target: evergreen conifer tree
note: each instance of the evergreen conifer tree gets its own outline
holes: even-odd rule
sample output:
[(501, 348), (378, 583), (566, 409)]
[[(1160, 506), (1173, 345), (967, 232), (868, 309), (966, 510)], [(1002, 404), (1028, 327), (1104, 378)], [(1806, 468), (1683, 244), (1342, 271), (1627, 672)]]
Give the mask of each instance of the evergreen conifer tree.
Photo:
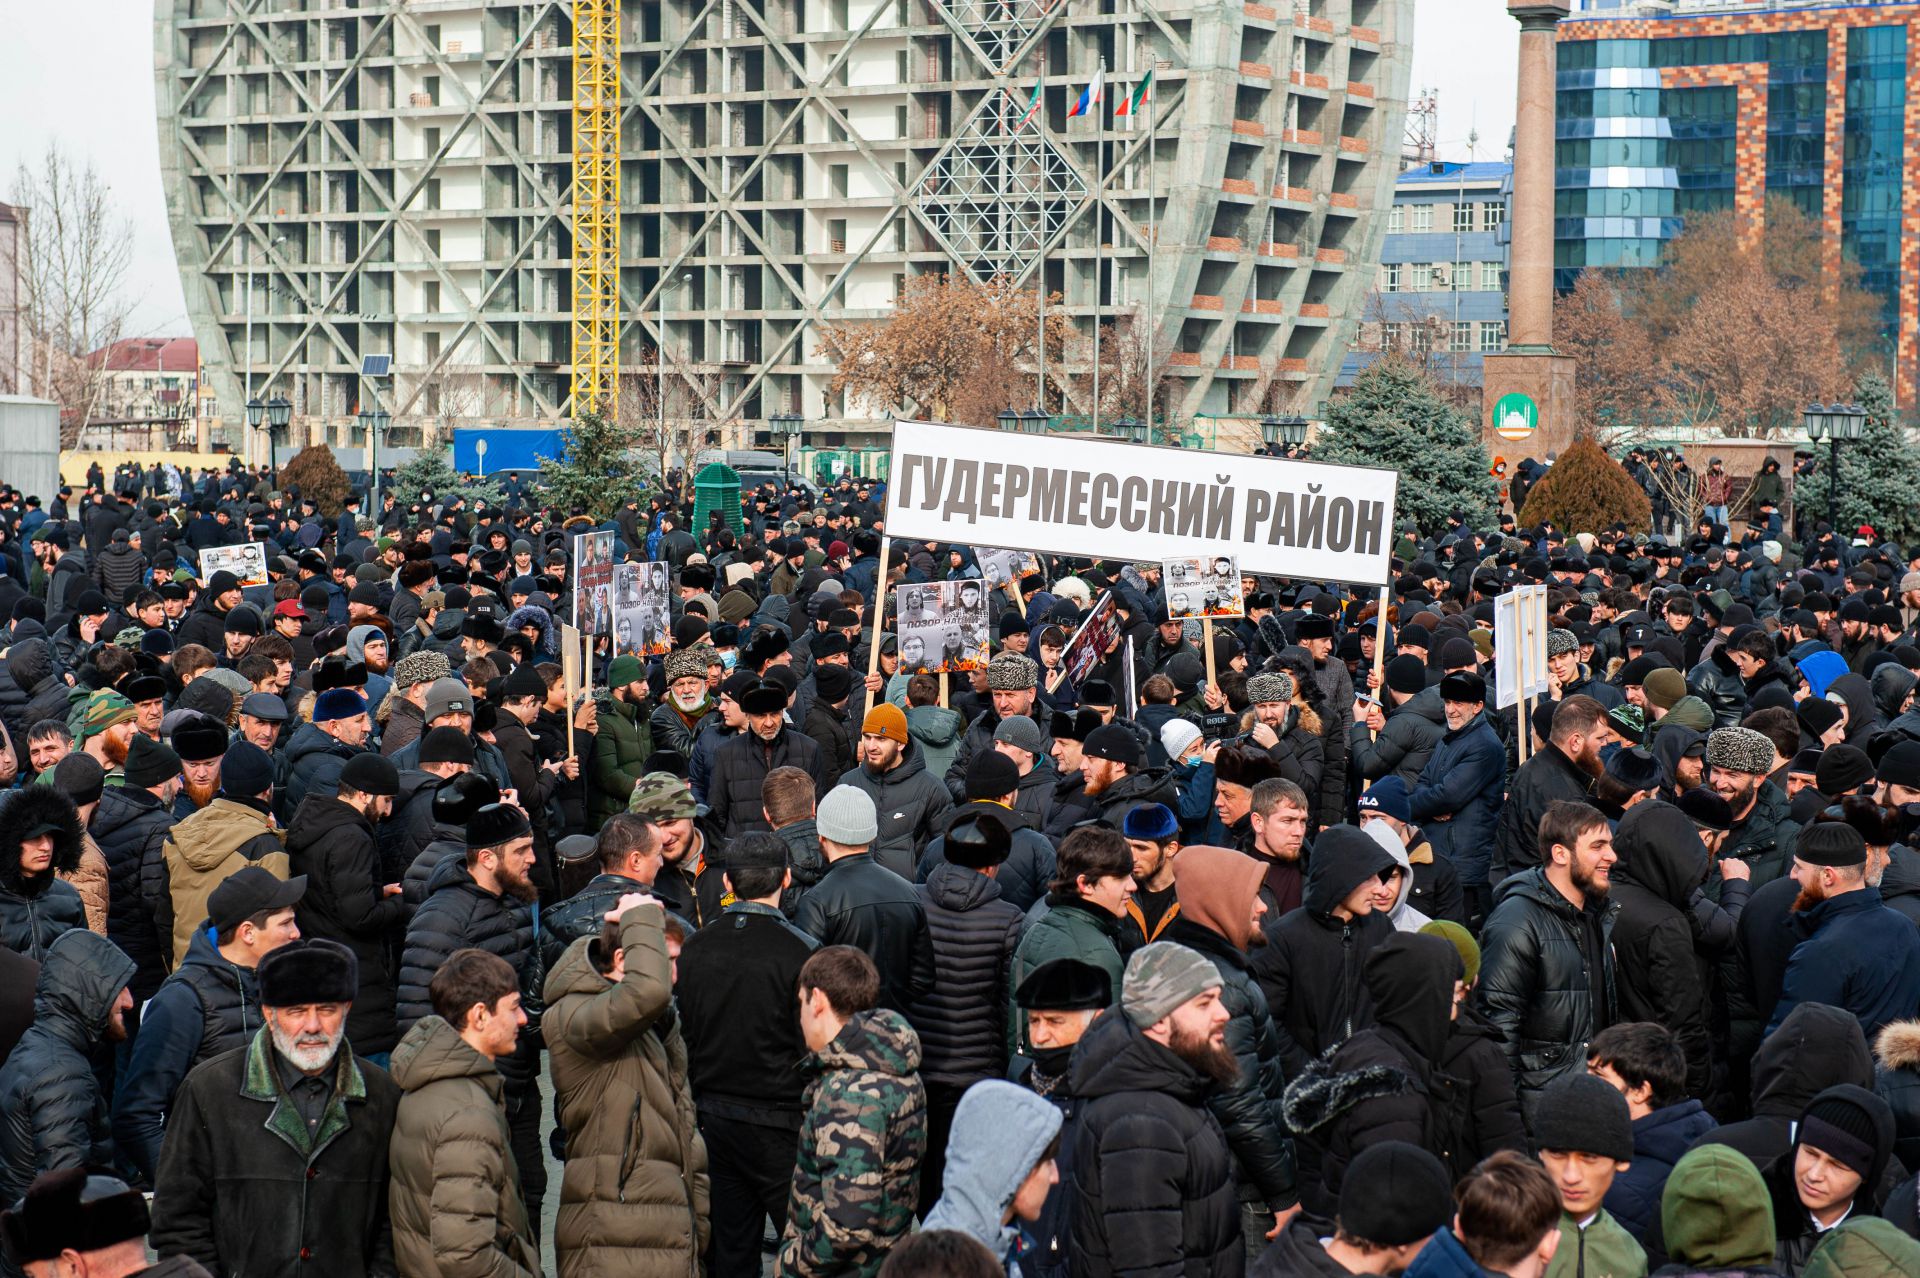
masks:
[(646, 491), (650, 469), (638, 447), (637, 432), (595, 412), (578, 415), (563, 435), (564, 447), (561, 457), (541, 459), (540, 484), (544, 501), (565, 514), (584, 513), (597, 522), (610, 518), (630, 494)]
[[(1885, 377), (1868, 372), (1857, 385), (1857, 401), (1868, 413), (1861, 440), (1841, 443), (1839, 451), (1838, 530), (1848, 540), (1862, 524), (1873, 526), (1878, 541), (1892, 540), (1904, 543), (1920, 538), (1920, 452), (1907, 433)], [(1796, 479), (1793, 494), (1794, 507), (1806, 517), (1810, 529), (1827, 519), (1831, 446), (1821, 442), (1815, 446), (1816, 472)]]

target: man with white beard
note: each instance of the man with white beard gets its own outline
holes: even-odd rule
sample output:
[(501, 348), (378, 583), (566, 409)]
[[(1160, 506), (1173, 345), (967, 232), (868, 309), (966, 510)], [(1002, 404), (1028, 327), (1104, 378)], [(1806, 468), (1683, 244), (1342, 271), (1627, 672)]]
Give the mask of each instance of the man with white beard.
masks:
[(359, 985), (354, 953), (331, 940), (305, 939), (282, 946), (260, 960), (257, 975), (264, 1025), (248, 1045), (206, 1061), (189, 1073), (175, 1099), (157, 1169), (151, 1245), (160, 1257), (187, 1256), (216, 1274), (320, 1272), (345, 1278), (394, 1272), (388, 1218), (388, 1147), (400, 1093), (386, 1072), (353, 1054), (345, 1032), (346, 1016)]

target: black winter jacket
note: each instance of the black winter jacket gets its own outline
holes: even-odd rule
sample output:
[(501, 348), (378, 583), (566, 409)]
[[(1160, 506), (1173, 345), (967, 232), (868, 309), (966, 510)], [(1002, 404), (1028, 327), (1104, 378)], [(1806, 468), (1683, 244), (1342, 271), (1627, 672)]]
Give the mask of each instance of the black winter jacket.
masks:
[[(622, 875), (602, 872), (573, 895), (541, 911), (539, 943), (541, 947), (543, 967), (550, 972), (572, 942), (583, 936), (600, 937), (606, 914), (615, 908), (622, 896), (634, 893), (650, 893), (654, 890), (648, 885)], [(689, 936), (694, 930), (687, 925)]]
[(1000, 899), (1026, 912), (1046, 894), (1056, 869), (1056, 855), (1053, 844), (1039, 831), (1031, 816), (989, 800), (973, 800), (947, 811), (940, 833), (927, 843), (916, 870), (916, 879), (924, 884), (937, 866), (944, 864), (944, 831), (963, 818), (982, 814), (991, 816), (1005, 824), (1013, 838), (1008, 859), (1000, 865), (995, 881), (1000, 890)]
[(1024, 921), (1023, 911), (1002, 899), (997, 880), (977, 871), (943, 862), (917, 891), (924, 910), (934, 958), (935, 982), (933, 989), (913, 1001), (909, 1019), (922, 1041), (921, 1075), (925, 1080), (963, 1088), (983, 1079), (1004, 1077), (1008, 1066), (1008, 1026), (1011, 965)]
[(1551, 802), (1562, 800), (1585, 801), (1592, 781), (1557, 747), (1548, 742), (1514, 773), (1498, 822), (1490, 882), (1496, 887), (1507, 878), (1542, 864), (1542, 852), (1538, 846), (1540, 822)]
[(275, 816), (283, 827), (289, 826), (294, 812), (309, 793), (331, 796), (337, 793), (340, 774), (345, 765), (358, 751), (328, 735), (312, 722), (301, 725), (288, 741), (280, 760), (275, 799)]
[(1186, 946), (1213, 962), (1223, 982), (1219, 999), (1230, 1015), (1223, 1037), (1237, 1064), (1237, 1078), (1231, 1086), (1217, 1086), (1208, 1098), (1208, 1106), (1220, 1123), (1234, 1155), (1236, 1181), (1241, 1201), (1265, 1203), (1268, 1211), (1277, 1211), (1296, 1203), (1294, 1151), (1282, 1113), (1282, 1099), (1287, 1079), (1273, 1020), (1261, 989), (1248, 967), (1245, 955), (1220, 934), (1183, 916), (1172, 921), (1161, 939)]
[(1297, 1077), (1312, 1060), (1372, 1023), (1371, 1001), (1361, 976), (1368, 954), (1396, 932), (1390, 918), (1381, 912), (1342, 921), (1332, 911), (1361, 884), (1395, 865), (1391, 856), (1368, 837), (1334, 839), (1329, 834), (1310, 862), (1302, 906), (1265, 925), (1266, 943), (1251, 956), (1252, 968), (1270, 1008), (1287, 1078)]
[(857, 735), (850, 730), (845, 707), (836, 708), (815, 698), (808, 706), (802, 730), (821, 749), (822, 766), (829, 777), (839, 778), (854, 768), (857, 761), (856, 743)]
[(1461, 1174), (1461, 1142), (1469, 1121), (1465, 1082), (1436, 1067), (1449, 1037), (1454, 984), (1464, 971), (1456, 952), (1450, 955), (1442, 938), (1398, 933), (1367, 960), (1365, 977), (1380, 1020), (1318, 1059), (1286, 1089), (1286, 1120), (1298, 1137), (1304, 1208), (1316, 1219), (1333, 1221), (1347, 1167), (1359, 1150), (1379, 1141), (1398, 1140), (1426, 1149), (1448, 1167), (1450, 1179)]
[(166, 1118), (179, 1087), (193, 1067), (246, 1044), (262, 1026), (255, 969), (234, 965), (221, 955), (207, 931), (196, 931), (184, 960), (144, 1007), (128, 1066), (112, 1100), (112, 1131), (118, 1153), (151, 1183), (160, 1157)]
[(295, 812), (285, 838), (291, 874), (308, 876), (306, 891), (295, 910), (301, 936), (334, 940), (352, 949), (358, 962), (359, 994), (348, 1011), (347, 1032), (357, 1051), (374, 1054), (391, 1052), (400, 1039), (395, 1020), (391, 945), (406, 913), (400, 897), (382, 895), (383, 877), (372, 826), (358, 811), (336, 797), (311, 793)]
[(1686, 1056), (1688, 1092), (1704, 1099), (1710, 1086), (1712, 1065), (1707, 974), (1695, 948), (1687, 902), (1706, 876), (1708, 857), (1691, 819), (1671, 804), (1649, 800), (1630, 809), (1618, 825), (1614, 845), (1619, 858), (1613, 869), (1609, 898), (1619, 905), (1613, 931), (1620, 1017), (1624, 1020), (1657, 1022), (1673, 1032)]
[(35, 1019), (0, 1069), (0, 1199), (17, 1203), (39, 1172), (112, 1163), (107, 1104), (88, 1058), (104, 1040), (109, 1017), (120, 992), (128, 987), (136, 966), (105, 938), (79, 927), (56, 940), (42, 961), (35, 992)]
[(457, 950), (474, 946), (505, 959), (520, 975), (523, 1006), (528, 1010), (528, 1024), (522, 1028), (518, 1051), (496, 1062), (509, 1088), (522, 1091), (532, 1086), (538, 1068), (539, 1016), (545, 972), (535, 935), (531, 903), (486, 891), (474, 881), (463, 856), (444, 858), (429, 877), (426, 897), (407, 925), (396, 994), (396, 1025), (402, 1036), (419, 1020), (433, 1013), (427, 986), (444, 961)]
[(172, 936), (163, 934), (154, 921), (162, 898), (169, 895), (169, 879), (162, 848), (176, 820), (170, 810), (149, 789), (127, 786), (105, 787), (91, 821), (90, 831), (108, 866), (109, 906), (106, 935), (138, 965), (133, 990), (137, 1003), (150, 999), (166, 977), (172, 956)]
[(1462, 1004), (1439, 1061), (1441, 1071), (1461, 1081), (1466, 1105), (1466, 1125), (1461, 1134), (1459, 1166), (1471, 1167), (1498, 1150), (1507, 1149), (1526, 1154), (1530, 1147), (1503, 1041), (1495, 1028), (1471, 1004)]
[(20, 699), (0, 704), (0, 715), (11, 738), (23, 755), (29, 731), (36, 724), (48, 718), (66, 722), (68, 685), (59, 677), (52, 646), (46, 638), (37, 636), (16, 640), (5, 652), (5, 666)]
[(1437, 700), (1416, 696), (1401, 704), (1387, 715), (1383, 729), (1376, 738), (1363, 723), (1355, 723), (1349, 733), (1349, 753), (1354, 769), (1365, 782), (1371, 782), (1391, 774), (1400, 776), (1411, 789), (1447, 731), (1443, 708)]
[(860, 789), (873, 799), (878, 817), (878, 837), (871, 850), (881, 864), (903, 877), (914, 877), (916, 858), (925, 846), (946, 828), (954, 803), (943, 783), (926, 770), (924, 752), (919, 743), (910, 738), (896, 767), (879, 775), (864, 765), (854, 766), (838, 775), (838, 783)]
[(924, 908), (912, 884), (876, 862), (870, 853), (859, 853), (837, 859), (803, 900), (794, 917), (795, 925), (824, 945), (847, 944), (871, 956), (880, 974), (880, 1005), (905, 1014), (916, 1000), (931, 992), (934, 985), (934, 956)]
[[(77, 890), (55, 875), (77, 868), (84, 845), (74, 804), (51, 786), (30, 785), (15, 792), (6, 803), (7, 828), (0, 830), (0, 946), (44, 963), (49, 947), (62, 932), (86, 926), (84, 907)], [(26, 829), (44, 822), (57, 825), (50, 868), (32, 876), (21, 874), (21, 837)]]
[(1156, 1278), (1237, 1278), (1244, 1273), (1245, 1251), (1232, 1157), (1224, 1132), (1205, 1103), (1211, 1081), (1164, 1046), (1149, 1040), (1123, 1013), (1111, 1008), (1094, 1021), (1074, 1052), (1068, 1088), (1080, 1102), (1072, 1135), (1072, 1211), (1072, 1271), (1075, 1278), (1111, 1278), (1116, 1275), (1152, 1275)]
[(828, 771), (820, 746), (791, 726), (785, 726), (770, 744), (749, 730), (727, 738), (715, 753), (705, 801), (716, 819), (724, 823), (724, 836), (729, 841), (746, 832), (769, 830), (761, 800), (761, 786), (772, 769), (791, 766), (805, 771), (814, 779), (817, 797), (825, 795), (837, 775)]
[[(968, 767), (975, 754), (992, 749), (994, 734), (999, 725), (1000, 717), (990, 706), (971, 721), (962, 736), (958, 750), (942, 778), (956, 804), (966, 802), (965, 779)], [(1051, 732), (1052, 710), (1044, 699), (1037, 695), (1027, 715), (1034, 720), (1044, 737)], [(1045, 816), (1042, 812), (1041, 819), (1044, 825)]]
[(1585, 1070), (1587, 1044), (1596, 1033), (1615, 1022), (1615, 968), (1610, 939), (1618, 905), (1604, 900), (1578, 909), (1547, 880), (1544, 870), (1537, 868), (1517, 874), (1499, 888), (1481, 935), (1482, 968), (1474, 993), (1476, 1004), (1502, 1036), (1524, 1110), (1530, 1111), (1540, 1092), (1558, 1076)]

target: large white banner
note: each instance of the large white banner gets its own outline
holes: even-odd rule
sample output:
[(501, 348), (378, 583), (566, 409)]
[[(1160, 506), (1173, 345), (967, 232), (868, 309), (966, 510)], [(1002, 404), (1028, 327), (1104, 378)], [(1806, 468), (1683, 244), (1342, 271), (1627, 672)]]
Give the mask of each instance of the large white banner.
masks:
[(1389, 584), (1397, 471), (1151, 446), (1087, 436), (1024, 434), (900, 420), (894, 424), (885, 531), (892, 537), (1020, 548), (1065, 555), (1158, 562), (1172, 556), (1234, 556), (1244, 572), (1376, 586)]

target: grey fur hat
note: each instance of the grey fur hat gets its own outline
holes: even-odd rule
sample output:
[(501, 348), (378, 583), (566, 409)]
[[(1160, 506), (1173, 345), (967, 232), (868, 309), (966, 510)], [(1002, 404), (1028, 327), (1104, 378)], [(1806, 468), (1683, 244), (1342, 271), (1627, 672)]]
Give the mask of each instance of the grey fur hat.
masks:
[(1737, 726), (1715, 729), (1707, 738), (1706, 765), (1730, 771), (1764, 775), (1773, 767), (1774, 749), (1770, 739), (1756, 730)]
[(992, 659), (987, 668), (987, 682), (990, 691), (1010, 690), (1015, 691), (1037, 688), (1038, 676), (1038, 664), (1032, 660), (1017, 653), (1003, 652)]
[(1246, 693), (1251, 703), (1256, 704), (1267, 702), (1291, 702), (1295, 689), (1294, 680), (1290, 674), (1276, 671), (1254, 675), (1245, 682)]

